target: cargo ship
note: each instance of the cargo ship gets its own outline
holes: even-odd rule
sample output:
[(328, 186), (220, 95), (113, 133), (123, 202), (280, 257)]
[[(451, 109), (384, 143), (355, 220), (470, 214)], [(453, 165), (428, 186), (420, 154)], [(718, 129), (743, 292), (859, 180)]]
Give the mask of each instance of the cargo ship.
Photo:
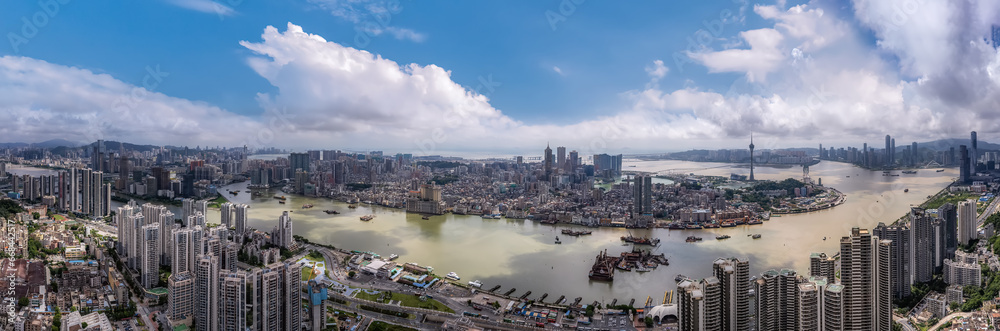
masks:
[(327, 214), (339, 214), (341, 213), (335, 210), (325, 210), (323, 211)]
[(659, 245), (660, 239), (644, 237), (635, 237), (630, 235), (628, 236), (621, 236), (621, 240), (627, 242), (625, 243), (630, 243), (640, 245), (649, 245), (654, 246)]
[(690, 236), (686, 238), (686, 242), (695, 242), (700, 241), (703, 239), (700, 237)]
[(373, 219), (374, 217), (374, 215), (365, 215), (360, 217), (360, 220), (365, 221), (369, 221)]
[(593, 233), (590, 231), (578, 231), (567, 229), (563, 229), (561, 232), (562, 234), (572, 236), (574, 236), (589, 235)]

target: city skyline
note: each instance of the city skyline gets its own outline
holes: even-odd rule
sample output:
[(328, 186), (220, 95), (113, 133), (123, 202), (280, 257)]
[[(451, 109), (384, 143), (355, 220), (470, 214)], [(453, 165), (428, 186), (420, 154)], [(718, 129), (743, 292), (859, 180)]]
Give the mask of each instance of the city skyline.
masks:
[[(122, 139), (153, 144), (276, 146), (282, 148), (318, 148), (330, 141), (348, 141), (357, 148), (395, 148), (429, 154), (487, 146), (494, 150), (525, 148), (556, 137), (551, 143), (591, 153), (626, 149), (643, 151), (661, 148), (665, 140), (683, 149), (742, 144), (753, 126), (762, 147), (781, 147), (793, 140), (841, 145), (874, 140), (888, 130), (901, 139), (958, 137), (970, 128), (988, 137), (999, 129), (990, 121), (1000, 89), (989, 75), (997, 52), (991, 34), (998, 18), (965, 16), (980, 12), (997, 12), (995, 3), (976, 1), (949, 6), (856, 0), (846, 6), (820, 1), (798, 2), (674, 5), (650, 3), (639, 17), (629, 17), (604, 4), (584, 3), (561, 7), (538, 4), (508, 5), (509, 17), (472, 17), (460, 15), (469, 10), (500, 10), (492, 3), (445, 9), (433, 4), (311, 1), (293, 6), (239, 3), (235, 6), (202, 0), (172, 0), (101, 9), (103, 5), (47, 3), (4, 4), (5, 21), (22, 23), (8, 27), (8, 44), (0, 50), (0, 83), (9, 94), (0, 105), (11, 117), (2, 130), (20, 141)], [(188, 27), (182, 31), (161, 28), (119, 29), (115, 25), (141, 21), (183, 21)], [(103, 45), (108, 55), (69, 51), (80, 42)], [(595, 43), (605, 43), (626, 56), (603, 51), (594, 56), (580, 56)], [(418, 19), (441, 9), (458, 17), (440, 23)], [(460, 32), (471, 26), (490, 26), (479, 39)], [(38, 120), (53, 122), (60, 130), (34, 130), (30, 122)], [(617, 34), (599, 33), (622, 21), (628, 21)], [(198, 38), (200, 31), (219, 31), (208, 38)], [(92, 24), (94, 18), (115, 23)], [(484, 45), (499, 40), (499, 48)]]

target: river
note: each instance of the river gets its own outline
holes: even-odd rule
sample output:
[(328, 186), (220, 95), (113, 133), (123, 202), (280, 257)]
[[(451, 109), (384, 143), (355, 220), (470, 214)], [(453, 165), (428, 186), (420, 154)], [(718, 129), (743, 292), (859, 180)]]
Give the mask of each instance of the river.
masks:
[[(351, 250), (373, 251), (383, 255), (399, 254), (399, 262), (413, 262), (434, 267), (438, 275), (453, 271), (465, 280), (482, 280), (484, 290), (501, 284), (501, 292), (516, 286), (518, 295), (530, 290), (534, 299), (546, 292), (550, 301), (564, 294), (569, 300), (582, 296), (585, 303), (596, 300), (609, 303), (615, 298), (626, 303), (634, 297), (639, 305), (650, 295), (659, 304), (666, 290), (675, 290), (674, 277), (679, 274), (700, 278), (710, 276), (712, 261), (719, 257), (737, 257), (750, 259), (752, 276), (769, 269), (791, 268), (803, 274), (808, 273), (809, 255), (813, 252), (836, 253), (839, 248), (838, 240), (853, 227), (872, 228), (879, 222), (891, 222), (948, 185), (957, 175), (957, 168), (938, 173), (928, 168), (912, 175), (882, 176), (881, 171), (869, 171), (848, 164), (825, 161), (810, 167), (812, 179), (837, 189), (847, 195), (846, 203), (831, 209), (809, 213), (775, 217), (761, 225), (699, 230), (630, 230), (618, 228), (591, 229), (594, 235), (577, 237), (561, 236), (560, 231), (568, 226), (541, 225), (529, 220), (484, 220), (477, 216), (451, 215), (433, 216), (428, 220), (399, 210), (361, 204), (357, 209), (349, 209), (346, 204), (325, 199), (289, 195), (273, 190), (262, 197), (252, 199), (245, 191), (246, 182), (223, 187), (219, 191), (240, 190), (239, 196), (226, 195), (231, 201), (251, 205), (249, 226), (265, 231), (275, 226), (282, 211), (293, 210), (294, 233), (313, 241)], [(632, 247), (622, 245), (619, 237), (630, 233), (639, 236), (653, 236), (663, 240), (653, 252), (665, 254), (671, 264), (646, 273), (618, 272), (612, 283), (590, 281), (587, 275), (596, 255), (603, 249), (616, 256)], [(627, 160), (623, 164), (624, 170), (728, 176), (731, 172), (746, 174), (749, 170), (734, 164), (675, 161), (649, 161)], [(802, 179), (802, 167), (787, 168), (757, 167), (754, 172), (757, 179), (781, 180), (789, 177)], [(704, 237), (703, 242), (687, 243), (683, 240), (690, 235)], [(375, 213), (375, 220), (363, 223), (358, 217)], [(218, 222), (220, 217), (217, 211), (208, 215), (208, 222)], [(287, 196), (287, 204), (279, 204), (274, 194)], [(730, 234), (731, 239), (719, 241), (714, 239), (717, 234)], [(325, 215), (326, 208), (341, 211), (340, 215)], [(754, 240), (747, 235), (760, 233), (763, 238)], [(314, 204), (315, 208), (301, 209), (302, 204)], [(553, 244), (558, 234), (563, 244)]]

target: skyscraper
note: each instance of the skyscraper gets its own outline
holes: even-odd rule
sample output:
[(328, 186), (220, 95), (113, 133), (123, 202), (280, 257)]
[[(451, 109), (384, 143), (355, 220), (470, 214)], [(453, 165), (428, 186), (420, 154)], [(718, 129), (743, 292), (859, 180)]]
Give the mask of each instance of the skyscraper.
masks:
[(977, 213), (975, 199), (971, 199), (959, 202), (957, 215), (958, 227), (958, 242), (962, 245), (968, 245), (970, 241), (977, 238)]
[(722, 297), (722, 330), (746, 330), (750, 328), (750, 292), (749, 261), (732, 258), (727, 259), (719, 258), (713, 262), (713, 275), (720, 281)]
[(218, 258), (209, 254), (202, 254), (197, 257), (195, 275), (196, 279), (195, 284), (195, 322), (199, 330), (219, 330), (218, 321), (218, 306), (217, 304), (219, 288), (219, 265)]
[[(910, 241), (909, 239), (910, 252), (909, 256), (911, 272), (911, 284), (931, 281), (935, 270), (935, 257), (934, 252), (935, 248), (935, 233), (933, 224), (934, 220), (931, 216), (926, 214), (923, 209), (917, 208), (912, 208), (909, 215), (910, 221)], [(895, 255), (894, 261), (901, 258)]]
[(291, 170), (294, 171), (298, 169), (301, 169), (306, 172), (310, 172), (309, 161), (309, 153), (291, 153), (289, 157), (290, 165)]
[(252, 288), (253, 294), (251, 309), (251, 315), (254, 320), (253, 325), (254, 330), (298, 330), (301, 322), (301, 303), (302, 297), (301, 284), (301, 265), (297, 263), (274, 263), (263, 268), (254, 270), (251, 276), (253, 280)]
[(543, 161), (544, 172), (545, 180), (550, 180), (552, 172), (553, 160), (554, 156), (553, 156), (551, 148), (547, 145), (546, 149), (544, 150)]
[(750, 182), (755, 180), (754, 173), (754, 148), (752, 132), (751, 133), (751, 141), (749, 146), (750, 154), (750, 171), (749, 178)]
[(900, 299), (911, 295), (912, 275), (911, 251), (912, 247), (911, 243), (911, 229), (905, 225), (895, 224), (887, 227), (884, 223), (879, 223), (873, 231), (873, 234), (881, 239), (892, 240), (890, 248), (891, 254), (895, 257), (891, 260), (890, 271), (890, 276), (893, 280), (893, 286), (890, 293), (895, 297)]
[(677, 295), (679, 327), (679, 331), (695, 331), (708, 330), (709, 326), (705, 325), (705, 315), (707, 312), (705, 305), (705, 295), (700, 283), (690, 279), (685, 279), (677, 284)]
[(843, 330), (845, 321), (844, 300), (844, 286), (840, 284), (831, 284), (826, 287), (823, 296), (823, 322), (824, 330)]
[(943, 221), (943, 239), (944, 247), (943, 252), (944, 258), (953, 258), (958, 246), (958, 222), (957, 211), (955, 205), (951, 203), (946, 203), (938, 208), (938, 215)]
[(651, 176), (634, 176), (633, 191), (633, 217), (636, 217), (640, 215), (652, 213), (652, 191)]
[(843, 331), (891, 331), (891, 325), (885, 327), (882, 322), (886, 320), (891, 321), (891, 279), (889, 270), (890, 252), (890, 246), (891, 242), (887, 240), (881, 241), (865, 229), (853, 228), (850, 236), (846, 236), (841, 239), (841, 282), (844, 287), (844, 308)]
[(969, 175), (975, 175), (977, 170), (976, 169), (978, 161), (978, 146), (977, 135), (976, 131), (971, 131), (971, 143), (970, 145), (971, 149), (969, 152), (969, 158), (970, 162), (968, 166), (969, 166)]
[(797, 307), (798, 285), (796, 272), (787, 268), (780, 271), (774, 270), (765, 271), (755, 282), (756, 304), (756, 314), (757, 330), (797, 330)]
[(974, 172), (971, 172), (972, 166), (970, 159), (969, 151), (966, 145), (960, 145), (959, 153), (960, 155), (960, 176), (959, 181), (966, 184), (970, 182), (970, 176), (974, 174)]
[(141, 283), (144, 288), (149, 289), (156, 287), (159, 283), (160, 249), (160, 237), (159, 233), (160, 229), (158, 223), (152, 223), (142, 227), (143, 238), (142, 247), (143, 250), (141, 258)]
[(292, 221), (287, 211), (285, 211), (279, 218), (277, 226), (272, 231), (272, 240), (274, 241), (274, 245), (290, 249), (294, 242), (293, 235), (293, 228)]
[(176, 273), (175, 270), (168, 279), (168, 315), (170, 320), (178, 321), (186, 319), (193, 316), (195, 304), (195, 276), (190, 272)]
[(564, 169), (565, 173), (573, 173), (577, 166), (580, 161), (578, 152), (574, 150), (570, 152), (566, 164), (564, 165)]
[[(223, 331), (246, 331), (246, 311), (244, 308), (247, 301), (247, 275), (244, 271), (226, 270), (220, 272), (218, 283), (218, 295), (215, 307), (218, 309), (218, 330)], [(298, 324), (293, 328), (282, 328), (286, 330), (298, 330)]]
[(220, 221), (221, 225), (226, 228), (230, 228), (234, 225), (232, 223), (233, 209), (234, 204), (227, 202), (220, 205), (221, 218)]
[(890, 162), (890, 166), (895, 166), (896, 164), (896, 145), (895, 140), (893, 137), (891, 140)]
[(885, 136), (885, 141), (884, 162), (885, 167), (890, 167), (891, 165), (892, 155), (891, 157), (892, 149), (891, 142), (892, 140), (889, 134)]
[(810, 276), (819, 277), (824, 277), (829, 281), (836, 281), (835, 274), (836, 273), (835, 266), (835, 259), (831, 257), (828, 257), (826, 253), (812, 253), (810, 257)]
[(566, 161), (566, 148), (562, 146), (558, 146), (557, 149), (556, 167), (559, 169), (564, 169), (564, 168)]
[(239, 204), (234, 207), (235, 213), (235, 230), (236, 234), (242, 236), (247, 231), (248, 211), (249, 206), (245, 204)]

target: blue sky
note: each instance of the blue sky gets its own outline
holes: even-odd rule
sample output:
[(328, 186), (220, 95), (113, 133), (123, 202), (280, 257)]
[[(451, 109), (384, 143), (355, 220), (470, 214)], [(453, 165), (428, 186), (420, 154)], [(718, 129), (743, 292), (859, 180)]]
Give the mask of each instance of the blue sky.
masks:
[[(995, 47), (967, 44), (987, 33), (998, 17), (986, 13), (954, 23), (970, 12), (989, 12), (996, 5), (986, 1), (952, 4), (930, 0), (771, 2), (716, 1), (708, 2), (507, 1), (497, 2), (326, 0), (262, 1), (165, 0), (92, 2), (52, 0), (47, 6), (59, 10), (51, 16), (36, 2), (0, 3), (0, 27), (8, 38), (0, 50), (8, 70), (0, 72), (0, 81), (20, 93), (16, 101), (0, 102), (0, 111), (17, 116), (20, 123), (47, 119), (69, 127), (61, 133), (0, 126), (8, 141), (37, 141), (56, 138), (83, 141), (98, 137), (156, 144), (250, 144), (295, 148), (338, 147), (433, 151), (448, 150), (529, 148), (550, 141), (580, 149), (653, 151), (701, 147), (736, 147), (752, 129), (775, 147), (861, 143), (889, 133), (910, 141), (962, 135), (975, 128), (989, 136), (997, 124), (981, 124), (996, 115)], [(157, 66), (166, 76), (123, 109), (117, 100), (148, 80), (148, 72)], [(26, 38), (23, 19), (47, 20), (33, 37)], [(291, 114), (281, 129), (270, 123), (268, 111)], [(88, 100), (72, 107), (76, 93), (113, 100)], [(977, 76), (967, 86), (951, 84), (967, 73)], [(240, 138), (206, 132), (225, 127)], [(46, 89), (66, 96), (50, 100), (41, 96)], [(274, 131), (274, 138), (251, 137), (265, 129)], [(345, 70), (353, 62), (371, 70)], [(447, 118), (453, 113), (468, 114), (455, 121)], [(272, 39), (265, 38), (267, 26), (275, 30)], [(93, 128), (76, 132), (74, 123)], [(959, 122), (956, 114), (970, 114)]]

